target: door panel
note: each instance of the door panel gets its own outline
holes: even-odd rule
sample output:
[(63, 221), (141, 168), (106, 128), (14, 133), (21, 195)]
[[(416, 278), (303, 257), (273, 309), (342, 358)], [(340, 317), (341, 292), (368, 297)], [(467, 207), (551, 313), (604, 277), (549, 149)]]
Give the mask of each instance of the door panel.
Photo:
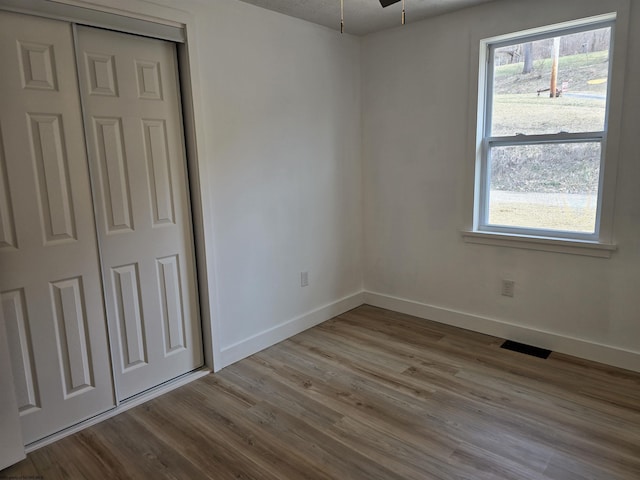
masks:
[(125, 399), (202, 365), (202, 346), (196, 292), (195, 269), (182, 130), (175, 46), (168, 42), (78, 26), (78, 61), (91, 168), (94, 187), (107, 310), (114, 360), (115, 376), (119, 399)]
[(11, 360), (25, 442), (32, 442), (113, 407), (114, 399), (94, 218), (75, 65), (71, 26), (66, 23), (0, 11), (0, 60), (3, 66), (0, 83), (0, 296), (7, 329)]
[(7, 172), (6, 159), (1, 131), (0, 132), (0, 251), (13, 249), (17, 247), (16, 241), (15, 226), (13, 215), (13, 208), (9, 191), (8, 177)]
[(8, 346), (12, 363), (12, 371), (15, 390), (20, 412), (26, 413), (30, 410), (39, 408), (41, 404), (37, 390), (33, 346), (27, 314), (26, 300), (23, 289), (0, 293), (0, 299), (3, 308), (1, 309), (5, 319), (8, 337), (12, 340)]
[(99, 165), (99, 173), (100, 187), (104, 197), (102, 203), (104, 211), (102, 216), (105, 220), (104, 230), (108, 233), (114, 233), (118, 231), (133, 231), (134, 227), (132, 222), (131, 197), (123, 139), (121, 119), (117, 118), (93, 118), (93, 127), (96, 144), (96, 158)]
[(53, 243), (77, 240), (75, 224), (75, 218), (69, 185), (69, 171), (68, 158), (63, 150), (64, 142), (62, 135), (62, 114), (37, 114), (27, 113), (30, 144), (36, 171), (36, 175), (38, 182), (36, 193), (39, 199), (42, 223), (45, 240), (45, 245)]

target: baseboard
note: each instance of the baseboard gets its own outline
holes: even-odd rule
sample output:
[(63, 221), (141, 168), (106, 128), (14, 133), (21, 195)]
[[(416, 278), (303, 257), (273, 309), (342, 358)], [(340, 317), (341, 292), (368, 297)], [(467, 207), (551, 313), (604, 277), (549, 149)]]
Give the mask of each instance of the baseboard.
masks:
[(531, 345), (589, 360), (634, 371), (640, 372), (640, 352), (631, 351), (582, 339), (564, 336), (556, 333), (540, 330), (507, 322), (449, 309), (377, 293), (364, 291), (363, 295), (364, 303), (371, 305), (433, 321)]
[(273, 345), (303, 331), (363, 304), (363, 293), (359, 292), (326, 305), (307, 313), (284, 322), (225, 348), (221, 349), (222, 367), (227, 366)]
[(95, 416), (25, 446), (26, 454), (55, 442), (80, 431), (103, 421), (150, 400), (211, 373), (208, 368), (201, 368), (201, 369), (182, 375), (177, 378), (164, 383), (121, 403), (117, 406)]

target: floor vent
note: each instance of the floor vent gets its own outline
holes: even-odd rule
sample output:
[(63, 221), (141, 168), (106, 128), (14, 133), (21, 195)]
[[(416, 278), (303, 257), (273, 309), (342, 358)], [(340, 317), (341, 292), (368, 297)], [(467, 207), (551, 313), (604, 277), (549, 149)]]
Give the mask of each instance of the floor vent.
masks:
[(501, 348), (533, 356), (544, 359), (548, 358), (551, 352), (551, 350), (544, 349), (533, 346), (520, 343), (509, 340), (506, 340), (501, 346)]

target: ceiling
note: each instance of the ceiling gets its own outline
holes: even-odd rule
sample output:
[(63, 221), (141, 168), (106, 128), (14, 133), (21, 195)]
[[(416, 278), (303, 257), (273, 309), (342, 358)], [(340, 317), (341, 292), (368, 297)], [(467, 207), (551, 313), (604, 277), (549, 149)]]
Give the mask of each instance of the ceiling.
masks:
[[(401, 1), (383, 9), (379, 0), (344, 0), (345, 33), (360, 36), (401, 25)], [(340, 0), (240, 0), (245, 2), (331, 28), (340, 30)], [(492, 0), (405, 0), (406, 24), (455, 10), (487, 2)]]

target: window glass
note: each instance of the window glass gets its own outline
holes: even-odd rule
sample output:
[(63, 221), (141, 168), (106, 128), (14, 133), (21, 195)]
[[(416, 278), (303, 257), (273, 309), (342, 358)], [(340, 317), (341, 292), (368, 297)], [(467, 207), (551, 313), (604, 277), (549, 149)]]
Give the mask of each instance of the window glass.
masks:
[[(496, 48), (493, 52), (493, 85), (491, 127), (490, 136), (498, 136), (551, 134), (562, 132), (594, 132), (604, 130), (606, 110), (611, 26), (588, 31), (564, 35), (560, 32), (553, 37), (531, 42), (522, 42)], [(554, 69), (555, 58), (558, 64)]]
[(490, 179), (488, 223), (493, 225), (525, 228), (595, 233), (601, 153), (601, 143), (597, 142), (582, 143), (544, 144), (504, 146), (492, 147), (490, 157)]

